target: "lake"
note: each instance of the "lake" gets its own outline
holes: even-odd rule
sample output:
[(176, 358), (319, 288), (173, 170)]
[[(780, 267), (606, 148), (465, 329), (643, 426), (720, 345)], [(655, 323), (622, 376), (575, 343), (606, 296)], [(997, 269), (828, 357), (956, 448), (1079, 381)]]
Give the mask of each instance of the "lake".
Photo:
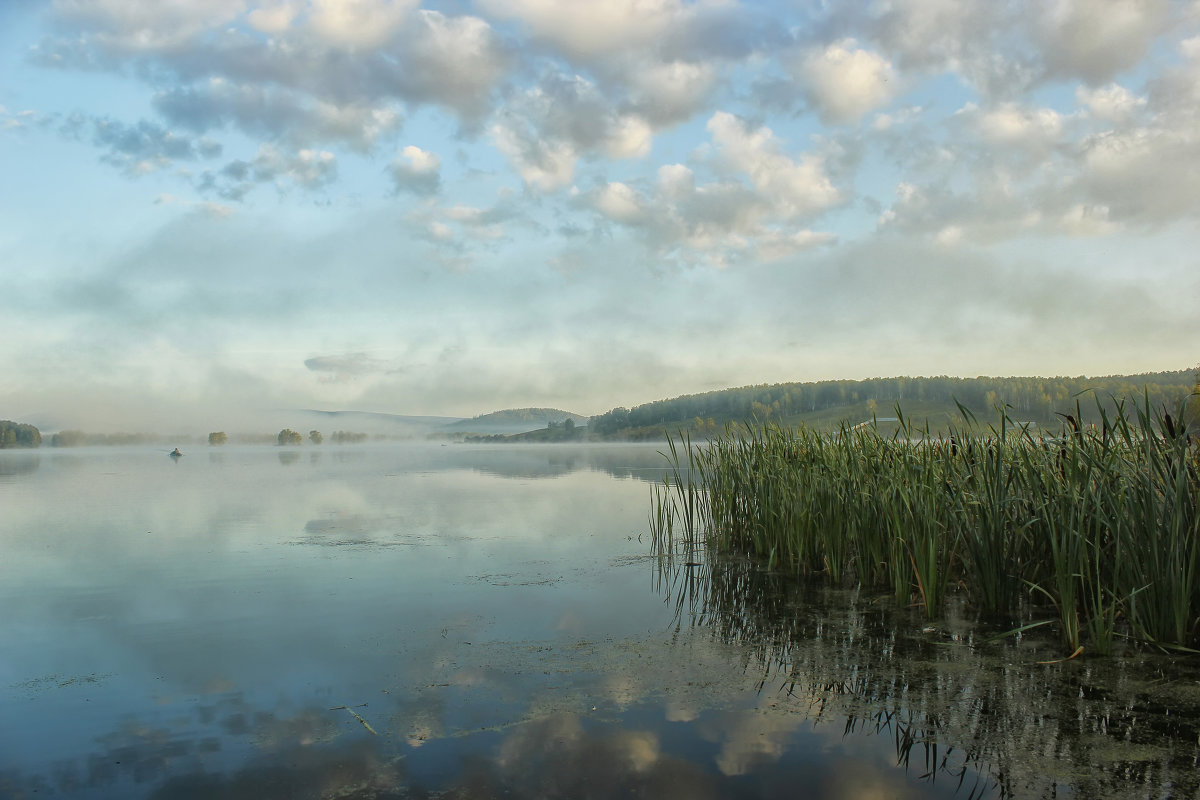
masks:
[(740, 561), (713, 563), (698, 553), (660, 553), (647, 529), (651, 492), (667, 465), (655, 446), (417, 445), (192, 448), (179, 460), (143, 447), (0, 452), (0, 798), (769, 797), (1191, 797), (1200, 792), (1200, 672), (1192, 661), (1147, 653), (1055, 663), (1063, 654), (1052, 638), (1005, 637), (959, 608), (937, 623), (855, 590), (804, 587)]

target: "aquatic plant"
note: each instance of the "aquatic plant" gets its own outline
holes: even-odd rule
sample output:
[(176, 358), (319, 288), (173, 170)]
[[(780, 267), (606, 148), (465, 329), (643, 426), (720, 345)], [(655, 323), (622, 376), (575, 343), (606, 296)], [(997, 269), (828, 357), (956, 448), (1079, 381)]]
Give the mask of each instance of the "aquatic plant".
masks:
[(997, 422), (984, 427), (961, 405), (962, 420), (944, 437), (912, 425), (898, 408), (899, 430), (885, 437), (874, 424), (844, 425), (832, 435), (773, 425), (731, 426), (702, 447), (685, 438), (669, 442), (670, 475), (655, 494), (650, 519), (656, 535), (703, 545), (718, 553), (743, 554), (806, 579), (816, 576), (835, 584), (856, 583), (889, 591), (898, 604), (918, 604), (928, 617), (938, 617), (953, 586), (984, 615), (1017, 618), (1031, 605), (1052, 608), (1065, 646), (1072, 652), (1111, 653), (1120, 635), (1176, 650), (1200, 646), (1200, 515), (1197, 511), (1199, 445), (1169, 411), (1154, 412), (1146, 404), (1097, 403), (1098, 426), (1083, 426), (1078, 402), (1056, 436), (1012, 420), (1009, 408), (997, 408)]

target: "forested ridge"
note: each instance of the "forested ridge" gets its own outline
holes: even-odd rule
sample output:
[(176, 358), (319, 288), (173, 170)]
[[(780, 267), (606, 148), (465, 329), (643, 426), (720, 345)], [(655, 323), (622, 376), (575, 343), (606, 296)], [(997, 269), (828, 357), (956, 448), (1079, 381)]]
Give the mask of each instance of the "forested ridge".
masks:
[(591, 418), (588, 429), (597, 436), (635, 435), (667, 427), (712, 432), (724, 423), (750, 421), (792, 423), (819, 416), (822, 411), (844, 409), (844, 418), (855, 422), (875, 416), (892, 416), (897, 405), (905, 412), (916, 408), (917, 415), (955, 415), (959, 403), (982, 420), (989, 420), (998, 406), (1007, 406), (1013, 419), (1041, 424), (1057, 423), (1060, 414), (1075, 412), (1077, 402), (1085, 420), (1096, 419), (1097, 401), (1110, 410), (1122, 399), (1130, 409), (1134, 403), (1173, 411), (1186, 402), (1198, 384), (1195, 370), (1098, 377), (900, 377), (752, 385), (689, 395), (642, 404), (630, 409), (618, 408)]

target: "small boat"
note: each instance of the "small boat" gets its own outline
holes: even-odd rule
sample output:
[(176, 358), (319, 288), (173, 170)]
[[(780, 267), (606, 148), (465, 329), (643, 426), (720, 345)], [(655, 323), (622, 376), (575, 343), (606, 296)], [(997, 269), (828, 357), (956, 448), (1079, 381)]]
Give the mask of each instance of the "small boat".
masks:
[(169, 456), (173, 458), (178, 458), (183, 455), (181, 451), (176, 447), (174, 450), (169, 453)]

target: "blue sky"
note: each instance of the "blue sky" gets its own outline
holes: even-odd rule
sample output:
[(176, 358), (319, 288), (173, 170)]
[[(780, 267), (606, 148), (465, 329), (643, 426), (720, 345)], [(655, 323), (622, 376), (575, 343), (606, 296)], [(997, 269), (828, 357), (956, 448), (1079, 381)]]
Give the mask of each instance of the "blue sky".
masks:
[(1200, 3), (1163, 0), (883, 0), (855, 3), (632, 0), (592, 3), (545, 0), (168, 0), (8, 0), (0, 6), (0, 416), (61, 428), (213, 430), (273, 409), (316, 408), (469, 416), (511, 406), (555, 406), (586, 414), (674, 395), (754, 383), (898, 375), (1113, 374), (1194, 366), (1200, 311)]

